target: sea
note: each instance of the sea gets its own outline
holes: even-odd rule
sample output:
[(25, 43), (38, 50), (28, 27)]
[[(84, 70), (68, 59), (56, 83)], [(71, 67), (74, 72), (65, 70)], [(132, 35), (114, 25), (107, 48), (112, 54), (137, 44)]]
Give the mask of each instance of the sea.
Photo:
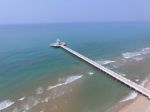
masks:
[(125, 77), (130, 79), (143, 86), (148, 81), (148, 77), (150, 73), (150, 22), (105, 22), (103, 23), (60, 23), (38, 24), (29, 24), (7, 25), (0, 25), (0, 112), (105, 112), (110, 108), (119, 103), (135, 99), (138, 93), (135, 92), (118, 81), (103, 73), (99, 70), (90, 65), (60, 48), (53, 48), (49, 46), (58, 38), (66, 43), (68, 47), (82, 54)]

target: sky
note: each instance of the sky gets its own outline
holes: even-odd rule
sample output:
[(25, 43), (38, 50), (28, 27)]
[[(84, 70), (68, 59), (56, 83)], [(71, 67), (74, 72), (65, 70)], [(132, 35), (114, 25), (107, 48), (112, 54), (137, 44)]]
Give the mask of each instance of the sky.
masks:
[(150, 21), (150, 0), (0, 0), (0, 24), (16, 24), (37, 23), (48, 23), (67, 22), (91, 22), (120, 21)]

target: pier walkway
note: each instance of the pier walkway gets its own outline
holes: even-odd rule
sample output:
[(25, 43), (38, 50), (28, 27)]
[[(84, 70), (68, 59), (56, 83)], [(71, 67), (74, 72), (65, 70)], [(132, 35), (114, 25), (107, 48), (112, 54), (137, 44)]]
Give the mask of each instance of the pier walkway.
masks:
[[(58, 44), (57, 44), (58, 49), (59, 47), (64, 49), (65, 50), (81, 59), (97, 68), (98, 69), (99, 69), (103, 72), (118, 80), (122, 83), (128, 86), (138, 92), (145, 96), (149, 99), (150, 99), (150, 91), (142, 86), (137, 84), (137, 83), (134, 82), (126, 78), (111, 70), (105, 67), (100, 64), (99, 64), (92, 60), (88, 58), (73, 50), (67, 47), (63, 44), (64, 45)], [(54, 46), (55, 48), (56, 46), (56, 45)]]

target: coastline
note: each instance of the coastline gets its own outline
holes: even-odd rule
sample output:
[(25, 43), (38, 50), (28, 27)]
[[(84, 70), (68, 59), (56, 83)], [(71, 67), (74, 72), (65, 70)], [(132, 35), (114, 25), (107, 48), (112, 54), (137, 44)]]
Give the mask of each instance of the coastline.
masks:
[[(138, 95), (135, 99), (126, 101), (124, 102), (120, 102), (122, 103), (118, 102), (120, 103), (116, 105), (110, 109), (105, 112), (150, 112), (150, 100), (145, 97), (145, 96), (138, 94)], [(150, 76), (148, 76), (148, 80), (144, 86), (145, 87), (150, 90)]]

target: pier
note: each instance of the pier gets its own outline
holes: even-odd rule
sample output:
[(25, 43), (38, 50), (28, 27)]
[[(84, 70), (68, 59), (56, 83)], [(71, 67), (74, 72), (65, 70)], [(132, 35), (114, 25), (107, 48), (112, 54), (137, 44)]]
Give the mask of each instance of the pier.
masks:
[(126, 78), (111, 70), (107, 68), (100, 64), (99, 64), (83, 55), (73, 50), (68, 47), (67, 48), (65, 43), (60, 41), (61, 40), (58, 40), (53, 44), (50, 45), (53, 47), (61, 48), (74, 55), (83, 60), (91, 65), (95, 67), (101, 71), (114, 78), (121, 82), (123, 84), (124, 84), (129, 87), (133, 89), (137, 92), (145, 96), (149, 99), (150, 99), (150, 90), (149, 90), (142, 86)]

